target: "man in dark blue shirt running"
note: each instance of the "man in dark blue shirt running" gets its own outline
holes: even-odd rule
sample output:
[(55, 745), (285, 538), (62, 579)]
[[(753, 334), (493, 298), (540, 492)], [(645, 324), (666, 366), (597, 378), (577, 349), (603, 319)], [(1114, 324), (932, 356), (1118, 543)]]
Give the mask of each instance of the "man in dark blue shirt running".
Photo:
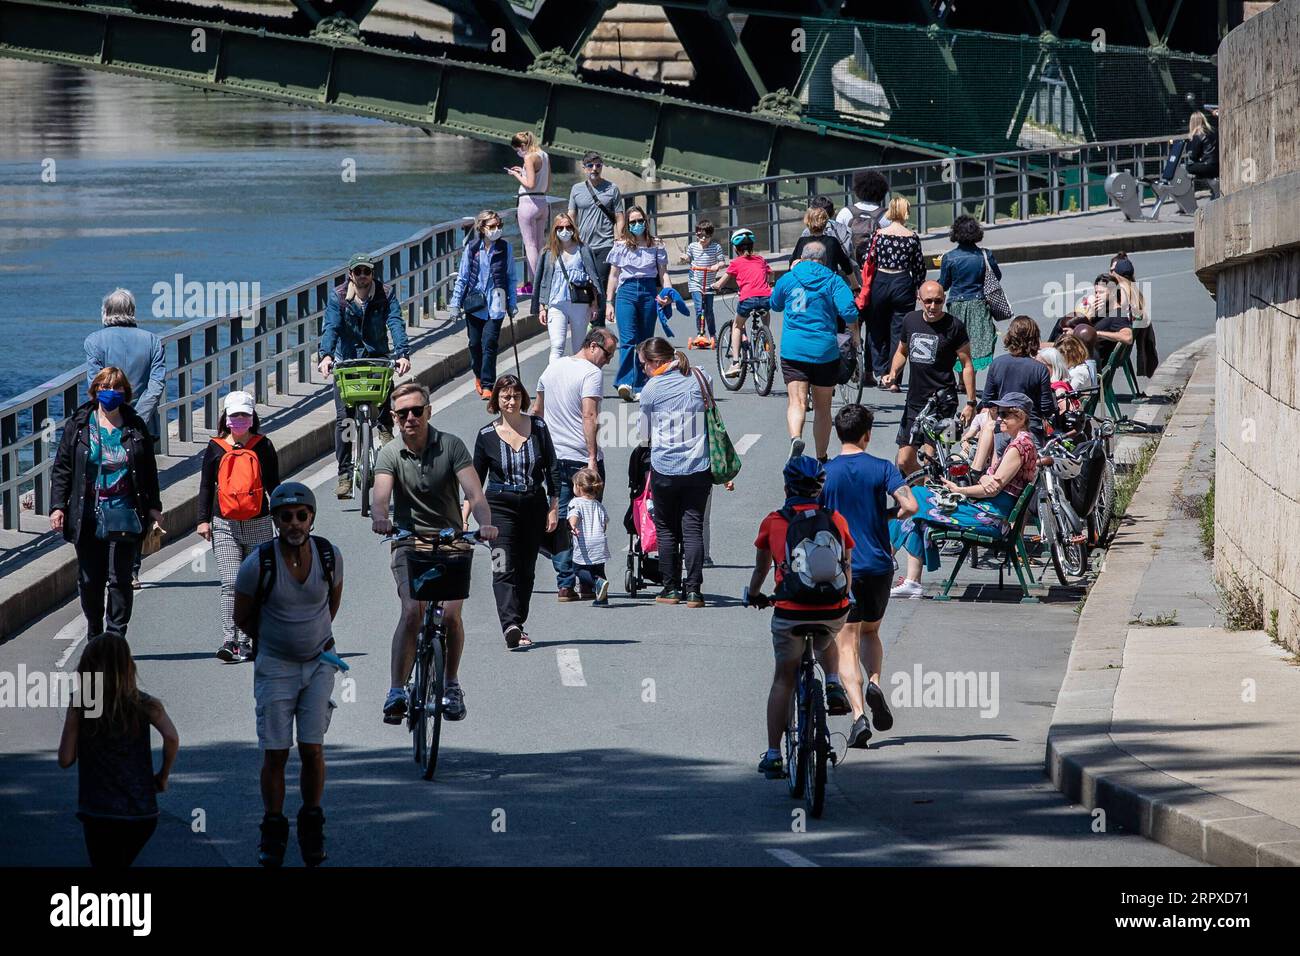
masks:
[[(833, 421), (843, 447), (839, 456), (825, 464), (826, 479), (822, 493), (822, 506), (838, 511), (846, 520), (855, 543), (851, 563), (851, 603), (845, 624), (836, 637), (841, 676), (855, 721), (849, 736), (849, 747), (865, 748), (872, 734), (864, 711), (869, 706), (875, 728), (882, 732), (891, 728), (894, 721), (879, 681), (884, 658), (879, 630), (890, 595), (894, 567), (888, 521), (893, 516), (904, 518), (917, 513), (917, 502), (894, 462), (866, 453), (873, 423), (873, 412), (860, 404), (844, 405)], [(867, 668), (865, 703), (859, 666), (865, 654)], [(893, 495), (898, 511), (888, 508), (887, 495)]]

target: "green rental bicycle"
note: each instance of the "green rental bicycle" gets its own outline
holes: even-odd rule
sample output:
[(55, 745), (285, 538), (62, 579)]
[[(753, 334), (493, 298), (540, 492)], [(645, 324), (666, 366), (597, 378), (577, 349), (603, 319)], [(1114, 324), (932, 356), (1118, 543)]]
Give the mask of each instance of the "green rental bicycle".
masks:
[(354, 485), (359, 490), (361, 515), (370, 516), (370, 492), (373, 485), (374, 468), (380, 446), (376, 432), (380, 411), (392, 391), (395, 362), (387, 359), (363, 358), (334, 363), (332, 373), (341, 401), (353, 413), (355, 426), (353, 448)]

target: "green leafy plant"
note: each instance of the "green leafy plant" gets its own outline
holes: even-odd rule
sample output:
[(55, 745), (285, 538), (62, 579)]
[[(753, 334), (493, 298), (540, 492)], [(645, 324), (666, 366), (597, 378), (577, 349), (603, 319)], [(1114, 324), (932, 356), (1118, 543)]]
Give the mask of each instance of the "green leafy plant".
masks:
[(1202, 499), (1202, 508), (1199, 517), (1199, 535), (1204, 556), (1211, 559), (1214, 553), (1215, 535), (1214, 517), (1215, 513), (1215, 481), (1211, 478), (1208, 489)]
[(1262, 630), (1264, 626), (1264, 609), (1262, 593), (1250, 587), (1234, 570), (1225, 584), (1216, 584), (1220, 599), (1219, 612), (1223, 617), (1225, 628), (1230, 631), (1253, 630)]
[(1045, 195), (1040, 194), (1035, 197), (1034, 208), (1035, 215), (1047, 215), (1050, 210), (1049, 203)]
[(1020, 204), (1018, 200), (1011, 202), (1010, 209), (1010, 217), (1013, 219), (1020, 219)]
[(1079, 209), (1079, 200), (1077, 195), (1071, 193), (1068, 203), (1067, 210), (1070, 212), (1077, 212)]
[(1138, 487), (1149, 469), (1158, 445), (1158, 440), (1152, 439), (1142, 445), (1137, 458), (1122, 477), (1116, 482), (1116, 492), (1115, 513), (1118, 518), (1126, 514)]
[(1176, 609), (1168, 613), (1157, 615), (1149, 618), (1144, 616), (1141, 612), (1134, 618), (1129, 620), (1129, 625), (1138, 625), (1148, 627), (1156, 627), (1177, 626), (1177, 611)]

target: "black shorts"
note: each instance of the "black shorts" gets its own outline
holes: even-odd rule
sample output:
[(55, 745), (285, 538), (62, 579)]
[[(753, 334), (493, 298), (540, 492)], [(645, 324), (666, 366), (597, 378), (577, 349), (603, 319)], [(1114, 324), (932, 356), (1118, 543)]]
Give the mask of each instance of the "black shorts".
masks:
[(838, 384), (839, 358), (825, 363), (816, 363), (784, 358), (780, 359), (780, 367), (785, 385), (798, 381), (807, 381), (811, 386), (826, 387), (834, 387)]
[(853, 602), (850, 606), (847, 618), (847, 623), (857, 623), (861, 622), (874, 623), (883, 619), (892, 586), (892, 573), (869, 575), (854, 575), (851, 584)]
[[(902, 420), (896, 438), (897, 446), (902, 447), (914, 444), (911, 433), (915, 421), (921, 410), (923, 410), (930, 397), (929, 395), (920, 396), (916, 399), (909, 393), (905, 406)], [(939, 414), (945, 418), (956, 414), (958, 404), (954, 401), (950, 406), (939, 409)]]

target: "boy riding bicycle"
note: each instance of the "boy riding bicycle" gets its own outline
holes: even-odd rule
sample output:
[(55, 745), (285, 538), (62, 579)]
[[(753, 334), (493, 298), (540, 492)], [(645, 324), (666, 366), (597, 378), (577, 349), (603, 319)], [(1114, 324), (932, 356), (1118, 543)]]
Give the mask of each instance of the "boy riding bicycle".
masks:
[(730, 278), (735, 278), (738, 287), (737, 320), (732, 323), (731, 341), (732, 367), (723, 374), (729, 378), (740, 374), (741, 336), (750, 315), (755, 312), (767, 313), (770, 309), (770, 297), (772, 289), (772, 270), (764, 257), (754, 254), (755, 233), (746, 228), (741, 228), (732, 233), (730, 240), (736, 255), (728, 265), (726, 270), (712, 285), (713, 292), (721, 292)]
[[(788, 459), (783, 470), (786, 498), (784, 507), (765, 516), (755, 540), (756, 560), (749, 586), (749, 602), (757, 607), (775, 606), (771, 626), (775, 659), (775, 672), (767, 704), (768, 749), (760, 759), (758, 770), (771, 780), (785, 777), (779, 746), (787, 721), (805, 638), (794, 630), (817, 629), (813, 645), (826, 673), (826, 705), (831, 714), (849, 711), (849, 700), (838, 674), (838, 653), (834, 639), (845, 623), (850, 605), (849, 595), (853, 542), (847, 522), (839, 513), (822, 507), (818, 503), (825, 478), (824, 468), (812, 457), (800, 456)], [(760, 592), (770, 568), (775, 568), (775, 589), (770, 598)]]

